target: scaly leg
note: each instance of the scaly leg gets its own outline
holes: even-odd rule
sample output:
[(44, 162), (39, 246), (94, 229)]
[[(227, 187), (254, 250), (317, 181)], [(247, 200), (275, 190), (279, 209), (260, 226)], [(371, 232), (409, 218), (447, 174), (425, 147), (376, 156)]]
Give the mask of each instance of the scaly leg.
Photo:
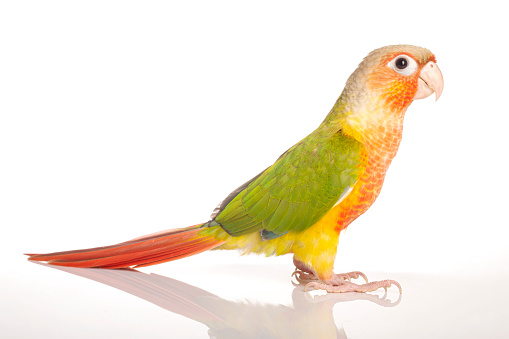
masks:
[[(330, 280), (326, 281), (321, 281), (315, 273), (302, 262), (294, 258), (294, 263), (296, 267), (296, 271), (292, 275), (296, 275), (298, 280), (316, 280), (306, 284), (305, 291), (310, 287), (312, 287), (316, 290), (324, 290), (333, 293), (356, 292), (360, 292), (362, 293), (374, 291), (380, 288), (383, 288), (387, 291), (390, 286), (395, 285), (399, 290), (402, 293), (401, 285), (396, 281), (392, 280), (386, 280), (371, 282), (369, 282), (365, 274), (358, 271), (340, 274), (334, 274)], [(361, 277), (367, 282), (364, 284), (356, 284), (351, 282), (351, 279), (356, 279)]]

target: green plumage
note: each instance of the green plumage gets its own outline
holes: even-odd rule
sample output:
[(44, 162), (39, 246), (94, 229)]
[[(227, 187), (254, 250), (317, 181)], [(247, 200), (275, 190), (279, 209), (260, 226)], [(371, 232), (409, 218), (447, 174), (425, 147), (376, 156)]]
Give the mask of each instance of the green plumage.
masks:
[(344, 135), (341, 131), (331, 134), (325, 133), (319, 128), (314, 132), (283, 154), (274, 164), (252, 180), (241, 187), (229, 196), (213, 219), (211, 225), (218, 223), (232, 236), (239, 236), (261, 230), (272, 238), (287, 232), (300, 232), (316, 223), (335, 205), (342, 193), (346, 191), (356, 183), (360, 164), (360, 158), (363, 146), (355, 140)]

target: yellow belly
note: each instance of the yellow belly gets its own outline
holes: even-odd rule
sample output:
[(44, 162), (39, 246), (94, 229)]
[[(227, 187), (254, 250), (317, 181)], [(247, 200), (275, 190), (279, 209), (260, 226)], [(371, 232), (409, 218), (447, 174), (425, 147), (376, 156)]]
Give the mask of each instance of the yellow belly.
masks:
[(295, 258), (314, 270), (318, 274), (320, 278), (326, 277), (332, 273), (337, 250), (339, 232), (335, 230), (336, 222), (340, 210), (337, 205), (317, 223), (304, 231), (298, 233), (294, 232), (289, 232), (277, 238), (269, 240), (262, 240), (260, 232), (256, 232), (249, 234), (236, 237), (232, 237), (219, 226), (205, 229), (202, 232), (207, 235), (211, 235), (220, 240), (225, 241), (225, 243), (215, 249), (239, 250), (243, 254), (255, 253), (258, 254), (264, 254), (267, 256), (276, 255), (276, 256), (293, 253)]

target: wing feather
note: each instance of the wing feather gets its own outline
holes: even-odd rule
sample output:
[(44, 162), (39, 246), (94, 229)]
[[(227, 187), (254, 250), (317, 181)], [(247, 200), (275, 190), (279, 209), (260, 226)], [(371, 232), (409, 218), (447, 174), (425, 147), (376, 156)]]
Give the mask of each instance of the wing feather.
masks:
[(220, 203), (220, 208), (216, 209), (212, 217), (211, 224), (220, 224), (230, 235), (238, 236), (262, 230), (272, 238), (286, 233), (303, 231), (314, 224), (334, 207), (339, 198), (354, 185), (363, 167), (361, 161), (364, 150), (362, 144), (339, 131), (333, 135), (323, 136), (314, 132), (286, 152), (271, 166), (257, 176), (240, 187), (227, 197), (227, 202)]

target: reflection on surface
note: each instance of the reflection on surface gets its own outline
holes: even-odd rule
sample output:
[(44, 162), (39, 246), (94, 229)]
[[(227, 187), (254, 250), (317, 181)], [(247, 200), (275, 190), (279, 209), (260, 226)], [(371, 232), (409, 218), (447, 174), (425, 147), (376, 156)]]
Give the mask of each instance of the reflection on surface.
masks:
[(208, 334), (212, 338), (348, 338), (342, 327), (337, 328), (333, 316), (333, 308), (336, 303), (357, 300), (367, 300), (386, 307), (398, 305), (400, 299), (394, 303), (384, 297), (370, 294), (358, 293), (330, 294), (312, 297), (307, 293), (303, 292), (304, 285), (297, 284), (292, 294), (293, 306), (230, 301), (191, 285), (166, 277), (155, 274), (147, 274), (133, 270), (84, 269), (78, 268), (53, 266), (41, 263), (36, 263), (96, 281), (105, 284), (141, 298), (161, 307), (171, 312), (179, 314), (204, 324), (210, 328)]

